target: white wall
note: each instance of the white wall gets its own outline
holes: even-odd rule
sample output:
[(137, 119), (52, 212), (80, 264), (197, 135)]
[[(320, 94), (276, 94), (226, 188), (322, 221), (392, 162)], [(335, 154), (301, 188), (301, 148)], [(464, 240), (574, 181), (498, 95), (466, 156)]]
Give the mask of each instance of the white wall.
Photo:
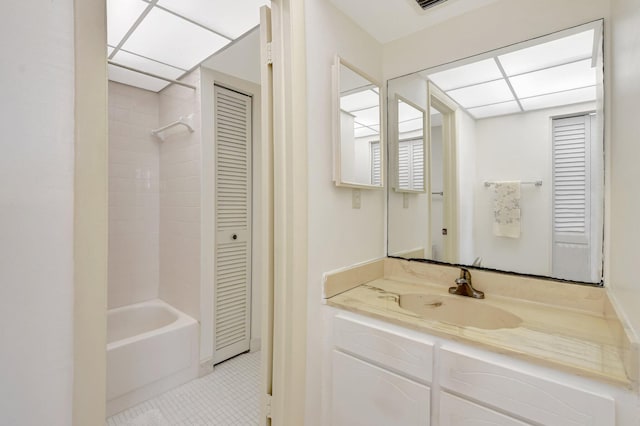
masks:
[(307, 403), (305, 425), (311, 426), (329, 424), (329, 420), (322, 417), (323, 407), (327, 408), (330, 370), (322, 361), (327, 355), (323, 334), (329, 324), (321, 300), (321, 285), (323, 272), (382, 256), (386, 253), (384, 237), (385, 197), (383, 190), (361, 190), (361, 209), (352, 209), (352, 190), (347, 188), (336, 188), (332, 180), (332, 151), (331, 70), (335, 53), (375, 79), (382, 81), (381, 46), (325, 0), (307, 0), (305, 4), (306, 25), (308, 120), (308, 231), (308, 310), (307, 321), (308, 327), (306, 399)]
[(458, 183), (457, 193), (458, 203), (458, 262), (462, 264), (472, 264), (478, 254), (475, 249), (474, 223), (475, 185), (477, 172), (476, 159), (477, 148), (476, 139), (476, 121), (460, 108), (456, 111), (457, 133), (457, 147), (456, 151)]
[(161, 142), (149, 132), (159, 126), (159, 94), (110, 81), (108, 97), (109, 105), (109, 206), (108, 307), (112, 308), (157, 298), (159, 293), (159, 200), (160, 196), (159, 181), (159, 147)]
[(74, 193), (74, 16), (72, 0), (62, 0), (54, 2), (24, 1), (3, 3), (0, 19), (0, 35), (3, 63), (0, 70), (0, 127), (2, 134), (0, 146), (0, 332), (2, 344), (0, 352), (0, 424), (28, 426), (69, 426), (72, 422), (74, 264), (73, 259)]
[(640, 284), (635, 273), (638, 261), (638, 241), (640, 241), (640, 228), (637, 221), (640, 216), (640, 197), (636, 188), (640, 178), (640, 170), (637, 161), (640, 156), (640, 145), (637, 140), (640, 133), (640, 122), (637, 115), (637, 102), (640, 96), (640, 9), (636, 0), (612, 0), (611, 63), (609, 68), (611, 80), (608, 90), (610, 102), (609, 110), (611, 137), (608, 145), (611, 162), (608, 186), (610, 197), (610, 210), (604, 214), (610, 218), (606, 243), (607, 251), (605, 255), (608, 265), (605, 271), (605, 282), (609, 284), (635, 327), (636, 332), (640, 332)]
[[(595, 110), (595, 103), (590, 103), (557, 108), (553, 108), (512, 115), (477, 120), (475, 136), (476, 150), (476, 178), (472, 184), (475, 191), (474, 221), (475, 256), (482, 256), (482, 265), (490, 268), (542, 275), (551, 275), (552, 221), (552, 142), (551, 117)], [(525, 185), (521, 187), (521, 235), (518, 239), (493, 236), (493, 208), (494, 190), (483, 185), (483, 181), (513, 181), (543, 180), (542, 186)]]
[(160, 92), (159, 122), (161, 126), (176, 121), (179, 117), (194, 114), (193, 125), (195, 132), (191, 133), (182, 126), (167, 132), (165, 140), (160, 143), (160, 270), (159, 293), (160, 298), (196, 319), (200, 319), (200, 257), (201, 229), (200, 222), (201, 168), (200, 71), (196, 70), (182, 79), (184, 82), (197, 86), (198, 91), (173, 84)]

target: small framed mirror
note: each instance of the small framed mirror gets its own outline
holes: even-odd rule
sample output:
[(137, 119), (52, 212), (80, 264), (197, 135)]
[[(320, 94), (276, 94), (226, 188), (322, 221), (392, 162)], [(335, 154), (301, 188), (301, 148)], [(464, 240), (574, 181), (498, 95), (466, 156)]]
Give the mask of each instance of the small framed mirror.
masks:
[(384, 184), (384, 157), (385, 149), (382, 128), (382, 99), (380, 85), (366, 74), (346, 62), (337, 55), (333, 68), (334, 165), (333, 175), (336, 186), (358, 188), (382, 188)]

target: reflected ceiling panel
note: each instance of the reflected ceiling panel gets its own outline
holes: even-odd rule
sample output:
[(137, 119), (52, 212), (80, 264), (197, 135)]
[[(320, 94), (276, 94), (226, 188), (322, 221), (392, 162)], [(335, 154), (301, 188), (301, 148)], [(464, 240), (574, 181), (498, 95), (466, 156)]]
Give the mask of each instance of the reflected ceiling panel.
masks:
[(122, 49), (184, 69), (190, 69), (227, 44), (228, 40), (161, 9), (154, 8), (146, 17), (125, 43)]
[(493, 58), (488, 59), (447, 70), (429, 75), (429, 78), (442, 90), (446, 91), (479, 83), (483, 83), (502, 78), (503, 76)]
[(108, 65), (108, 78), (113, 81), (156, 92), (161, 90), (170, 84), (163, 80), (147, 76), (143, 74), (112, 65)]
[(498, 57), (507, 75), (511, 76), (524, 73), (551, 67), (592, 57), (595, 31), (591, 28), (590, 30), (520, 50), (502, 55)]
[(114, 62), (147, 72), (171, 79), (176, 79), (183, 74), (185, 70), (173, 67), (145, 58), (120, 50), (112, 59)]
[(340, 108), (345, 111), (351, 112), (365, 108), (376, 106), (379, 104), (379, 95), (371, 90), (365, 90), (365, 91), (354, 93), (349, 95), (341, 96), (340, 101)]
[(596, 86), (590, 87), (572, 90), (540, 96), (522, 99), (521, 100), (521, 104), (525, 110), (533, 110), (587, 102), (592, 102), (597, 99)]
[(203, 25), (231, 39), (235, 39), (259, 24), (260, 20), (259, 13), (259, 7), (270, 4), (269, 0), (191, 0), (187, 1), (183, 0), (159, 0), (158, 5), (166, 8)]
[(107, 43), (113, 46), (117, 46), (148, 5), (147, 3), (140, 0), (107, 0), (107, 13), (108, 17), (107, 28)]
[(360, 127), (354, 128), (354, 134), (355, 138), (359, 138), (363, 137), (379, 135), (379, 128), (378, 126), (366, 127), (362, 126), (364, 127)]
[(355, 117), (354, 121), (363, 125), (371, 126), (375, 126), (379, 125), (380, 121), (380, 111), (378, 106), (365, 109), (351, 112)]
[(578, 62), (511, 77), (509, 79), (518, 97), (523, 98), (541, 95), (595, 85), (596, 79), (596, 70), (591, 65), (591, 59), (587, 59)]
[(402, 122), (413, 119), (422, 118), (422, 112), (419, 110), (404, 102), (400, 101), (398, 104), (398, 113), (399, 121)]
[(417, 131), (419, 130), (421, 135), (423, 130), (423, 118), (416, 118), (418, 119), (413, 119), (405, 121), (400, 121), (398, 127), (400, 133), (403, 133)]
[(478, 119), (509, 114), (521, 112), (519, 105), (515, 100), (507, 102), (484, 106), (475, 108), (471, 108), (467, 110), (474, 118)]
[(463, 107), (468, 109), (479, 106), (514, 100), (514, 97), (505, 80), (498, 80), (488, 83), (484, 83), (455, 90), (449, 91), (446, 93)]

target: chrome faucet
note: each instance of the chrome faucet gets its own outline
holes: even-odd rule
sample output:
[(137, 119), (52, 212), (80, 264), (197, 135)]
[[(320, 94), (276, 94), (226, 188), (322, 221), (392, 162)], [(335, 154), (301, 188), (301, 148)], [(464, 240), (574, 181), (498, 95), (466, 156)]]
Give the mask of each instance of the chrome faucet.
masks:
[(461, 268), (460, 277), (455, 280), (456, 286), (449, 288), (449, 293), (454, 294), (480, 299), (484, 299), (484, 292), (474, 289), (472, 285), (471, 275), (469, 270), (465, 268)]

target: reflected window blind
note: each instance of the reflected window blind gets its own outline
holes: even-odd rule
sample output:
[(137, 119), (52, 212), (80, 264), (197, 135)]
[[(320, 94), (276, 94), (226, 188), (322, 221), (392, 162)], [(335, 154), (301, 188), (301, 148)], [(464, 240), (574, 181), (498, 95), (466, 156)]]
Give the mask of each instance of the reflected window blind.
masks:
[(379, 141), (370, 142), (371, 173), (371, 185), (381, 185), (381, 158), (380, 145)]
[(398, 147), (398, 185), (400, 189), (421, 191), (424, 190), (424, 146), (422, 138), (418, 139), (410, 139), (400, 141)]
[(589, 143), (590, 139), (589, 130), (589, 115), (578, 116), (553, 120), (553, 215), (554, 231), (566, 234), (583, 235), (587, 234), (587, 216), (589, 212), (589, 194), (590, 190), (589, 179)]

